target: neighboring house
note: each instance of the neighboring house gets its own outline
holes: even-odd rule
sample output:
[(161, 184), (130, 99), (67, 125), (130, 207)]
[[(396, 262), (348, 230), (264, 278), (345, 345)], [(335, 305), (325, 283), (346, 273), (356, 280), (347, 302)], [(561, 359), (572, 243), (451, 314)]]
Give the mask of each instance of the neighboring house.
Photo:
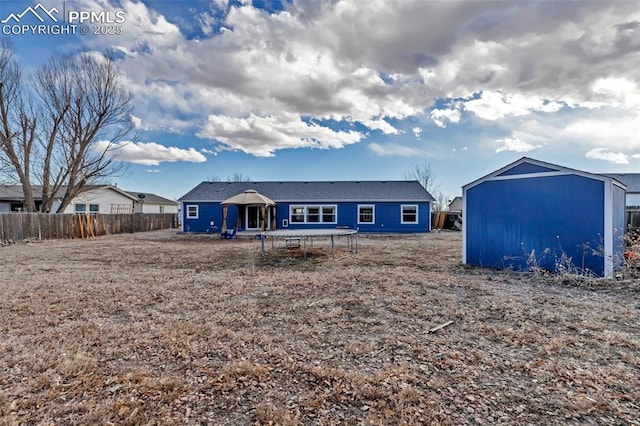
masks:
[(135, 213), (166, 213), (177, 214), (179, 210), (180, 202), (170, 200), (151, 193), (145, 193), (126, 191), (130, 195), (135, 197), (137, 201), (135, 208)]
[[(430, 228), (430, 204), (435, 199), (416, 181), (330, 181), (324, 182), (202, 182), (178, 200), (182, 203), (182, 231), (187, 232), (220, 232), (223, 228), (248, 230), (271, 229), (331, 228), (346, 227), (364, 232), (428, 232)], [(276, 206), (246, 205), (228, 205), (225, 209), (221, 203), (246, 191), (259, 193), (274, 202)], [(222, 221), (226, 215), (225, 227)]]
[[(118, 214), (133, 213), (137, 202), (138, 198), (114, 186), (108, 185), (91, 185), (83, 192), (72, 200), (62, 213), (89, 213), (112, 214)], [(60, 204), (54, 204), (54, 212)]]
[(625, 185), (610, 177), (584, 172), (524, 157), (463, 187), (463, 263), (489, 267), (525, 270), (538, 267), (554, 271), (570, 262), (574, 266), (601, 276), (611, 277), (616, 266), (622, 258), (624, 246), (622, 236), (625, 231)]
[[(143, 198), (138, 197), (140, 193), (124, 191), (112, 185), (89, 185), (87, 189), (71, 201), (63, 213), (89, 213), (116, 214), (140, 212), (149, 213), (177, 213), (179, 203), (151, 194), (145, 194)], [(0, 213), (17, 212), (25, 212), (23, 192), (21, 185), (0, 185)], [(58, 210), (64, 189), (55, 195), (56, 199), (53, 204), (52, 213)], [(36, 207), (41, 206), (41, 186), (33, 186), (36, 197)]]
[(448, 208), (449, 212), (456, 213), (461, 213), (462, 211), (462, 197), (458, 196), (456, 196), (449, 204)]
[(627, 226), (627, 231), (636, 231), (640, 230), (640, 174), (635, 173), (615, 174), (605, 174), (605, 176), (611, 177), (624, 184), (627, 188), (626, 196)]
[[(20, 212), (25, 210), (24, 205), (24, 197), (22, 187), (21, 185), (0, 185), (0, 213)], [(36, 203), (38, 207), (40, 204), (39, 200)]]

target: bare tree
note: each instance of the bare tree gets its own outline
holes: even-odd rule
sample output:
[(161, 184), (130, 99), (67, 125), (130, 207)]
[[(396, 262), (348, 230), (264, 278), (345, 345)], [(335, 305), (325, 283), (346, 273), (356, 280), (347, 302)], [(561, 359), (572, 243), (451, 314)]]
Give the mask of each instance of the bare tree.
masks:
[[(251, 181), (249, 176), (244, 177), (242, 173), (237, 172), (227, 178), (227, 182), (247, 182)], [(207, 180), (210, 182), (221, 182), (222, 180), (219, 176), (213, 175)]]
[(134, 129), (130, 119), (132, 109), (131, 94), (124, 89), (119, 80), (119, 70), (111, 55), (99, 57), (87, 54), (76, 56), (56, 56), (36, 74), (35, 84), (41, 96), (43, 109), (42, 114), (48, 119), (44, 125), (46, 137), (43, 141), (44, 160), (42, 164), (43, 208), (48, 210), (52, 207), (53, 195), (64, 185), (65, 191), (57, 212), (62, 212), (77, 195), (86, 190), (87, 186), (109, 177), (118, 176), (122, 171), (122, 164), (114, 159), (114, 151), (121, 147), (118, 143)]
[(114, 159), (114, 151), (122, 146), (118, 143), (134, 129), (130, 120), (132, 109), (131, 94), (124, 89), (119, 79), (119, 70), (111, 54), (99, 55), (83, 54), (76, 56), (55, 56), (33, 75), (29, 86), (34, 89), (30, 93), (22, 83), (21, 69), (16, 62), (13, 47), (4, 39), (0, 45), (0, 158), (3, 172), (22, 184), (27, 211), (36, 211), (32, 181), (42, 184), (42, 211), (48, 212), (52, 209), (56, 194), (64, 189), (62, 199), (56, 212), (62, 212), (76, 196), (83, 192), (90, 184), (99, 183), (109, 177), (118, 176), (123, 170), (123, 164)]
[(447, 205), (447, 198), (441, 191), (436, 172), (433, 169), (430, 164), (425, 162), (421, 164), (416, 165), (412, 171), (405, 172), (405, 180), (416, 180), (435, 198), (434, 206), (434, 210), (438, 211), (445, 210)]
[(251, 180), (249, 176), (244, 177), (242, 173), (235, 172), (232, 177), (228, 177), (227, 181), (230, 182), (250, 182)]
[(31, 162), (36, 134), (36, 119), (27, 110), (25, 106), (21, 71), (16, 59), (13, 46), (9, 40), (3, 38), (0, 43), (0, 169), (3, 173), (21, 184), (24, 193), (26, 210), (32, 212), (36, 210), (33, 191), (31, 183)]
[(434, 194), (433, 195), (435, 199), (434, 206), (434, 210), (437, 211), (443, 211), (448, 210), (448, 205), (449, 201), (447, 196), (443, 193), (443, 192), (439, 191)]

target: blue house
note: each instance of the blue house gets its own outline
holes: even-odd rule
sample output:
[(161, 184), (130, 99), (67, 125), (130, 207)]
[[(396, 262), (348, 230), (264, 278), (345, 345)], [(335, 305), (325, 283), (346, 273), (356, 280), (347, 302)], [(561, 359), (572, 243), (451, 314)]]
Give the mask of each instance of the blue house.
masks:
[[(221, 232), (223, 228), (250, 231), (282, 229), (310, 229), (346, 227), (364, 232), (405, 232), (410, 233), (430, 231), (431, 203), (435, 199), (416, 181), (329, 181), (297, 182), (202, 182), (178, 200), (182, 205), (182, 232), (210, 233)], [(273, 202), (235, 204), (225, 202), (246, 192), (260, 195)]]
[(525, 270), (537, 267), (553, 271), (570, 264), (584, 271), (589, 271), (599, 276), (611, 277), (616, 266), (623, 259), (625, 224), (625, 185), (610, 177), (592, 174), (524, 157), (519, 160), (468, 184), (463, 187), (463, 240), (462, 257), (463, 263), (489, 267)]

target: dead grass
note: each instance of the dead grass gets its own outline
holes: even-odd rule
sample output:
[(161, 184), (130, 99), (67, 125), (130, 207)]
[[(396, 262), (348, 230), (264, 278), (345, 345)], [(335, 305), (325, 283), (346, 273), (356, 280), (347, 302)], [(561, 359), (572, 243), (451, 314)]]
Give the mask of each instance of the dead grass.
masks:
[[(33, 242), (0, 247), (0, 424), (321, 424), (640, 424), (640, 332), (638, 285), (633, 281), (581, 281), (460, 266), (460, 234), (360, 236), (358, 254), (350, 254), (342, 242), (334, 260), (326, 243), (316, 241), (307, 262), (292, 254), (261, 259), (259, 241), (219, 241), (208, 236), (176, 235), (172, 230), (87, 240)], [(428, 330), (448, 321), (454, 323), (432, 333)]]

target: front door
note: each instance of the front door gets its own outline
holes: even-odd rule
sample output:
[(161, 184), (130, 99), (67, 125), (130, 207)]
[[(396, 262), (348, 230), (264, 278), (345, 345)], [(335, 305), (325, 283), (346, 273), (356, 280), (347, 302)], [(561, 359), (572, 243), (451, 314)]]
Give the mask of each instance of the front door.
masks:
[(259, 229), (260, 225), (260, 207), (256, 206), (246, 206), (246, 230), (254, 230)]

